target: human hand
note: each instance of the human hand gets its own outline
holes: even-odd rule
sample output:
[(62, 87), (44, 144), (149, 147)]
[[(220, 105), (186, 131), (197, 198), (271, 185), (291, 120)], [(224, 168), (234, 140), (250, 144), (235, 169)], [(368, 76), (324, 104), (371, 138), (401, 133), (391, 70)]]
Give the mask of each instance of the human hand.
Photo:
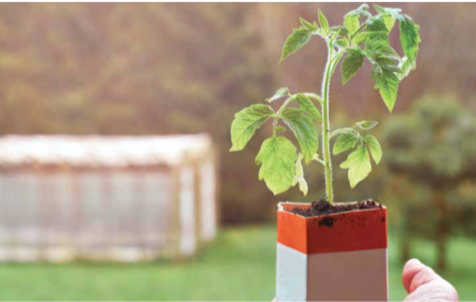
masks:
[(433, 301), (437, 300), (442, 301), (458, 301), (458, 295), (456, 290), (452, 285), (437, 274), (429, 267), (423, 264), (418, 259), (410, 259), (405, 265), (403, 269), (402, 278), (403, 285), (409, 294), (404, 301)]

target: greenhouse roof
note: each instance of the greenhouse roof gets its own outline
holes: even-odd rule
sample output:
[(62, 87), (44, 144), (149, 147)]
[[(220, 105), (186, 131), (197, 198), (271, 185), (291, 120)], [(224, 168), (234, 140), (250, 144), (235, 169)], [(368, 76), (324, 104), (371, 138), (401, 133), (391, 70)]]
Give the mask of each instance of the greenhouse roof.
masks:
[(32, 165), (102, 166), (111, 167), (129, 166), (168, 165), (180, 164), (185, 158), (190, 158), (211, 151), (211, 138), (203, 133), (198, 135), (156, 136), (66, 136), (62, 135), (42, 136), (5, 136), (0, 138), (0, 165), (5, 166)]

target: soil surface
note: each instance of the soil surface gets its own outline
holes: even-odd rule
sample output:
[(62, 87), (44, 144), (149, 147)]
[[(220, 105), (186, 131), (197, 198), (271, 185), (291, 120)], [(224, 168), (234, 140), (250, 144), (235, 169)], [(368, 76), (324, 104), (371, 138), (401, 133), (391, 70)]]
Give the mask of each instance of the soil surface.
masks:
[[(378, 208), (382, 208), (382, 206), (375, 201), (370, 199), (356, 203), (336, 205), (331, 205), (325, 200), (321, 200), (317, 202), (312, 202), (311, 207), (307, 209), (303, 209), (296, 207), (291, 210), (292, 213), (306, 217), (310, 217), (325, 216), (330, 214), (347, 212), (355, 210), (362, 210)], [(325, 221), (332, 226), (333, 221)]]

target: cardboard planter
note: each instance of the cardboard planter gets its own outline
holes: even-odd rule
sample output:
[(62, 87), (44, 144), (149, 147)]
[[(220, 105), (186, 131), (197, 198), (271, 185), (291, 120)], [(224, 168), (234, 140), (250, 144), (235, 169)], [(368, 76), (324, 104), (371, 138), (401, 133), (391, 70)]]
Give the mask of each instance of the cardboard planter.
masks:
[(282, 202), (278, 206), (278, 216), (277, 227), (278, 233), (277, 256), (277, 274), (276, 295), (277, 301), (315, 301), (319, 300), (334, 301), (388, 301), (387, 228), (386, 207), (374, 209), (352, 211), (316, 217), (304, 217), (290, 212), (294, 207), (309, 208), (310, 204)]

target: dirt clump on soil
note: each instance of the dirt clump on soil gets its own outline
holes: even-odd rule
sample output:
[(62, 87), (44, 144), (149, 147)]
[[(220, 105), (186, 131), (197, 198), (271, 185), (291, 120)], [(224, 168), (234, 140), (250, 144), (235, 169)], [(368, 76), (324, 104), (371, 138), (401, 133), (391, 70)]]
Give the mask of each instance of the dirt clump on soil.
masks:
[[(310, 208), (304, 209), (298, 207), (292, 208), (291, 212), (298, 215), (306, 217), (312, 217), (325, 216), (331, 214), (347, 212), (357, 210), (365, 210), (369, 209), (382, 208), (382, 205), (371, 199), (366, 200), (355, 203), (347, 204), (330, 205), (326, 200), (321, 200), (316, 202), (312, 202)], [(331, 217), (326, 217), (330, 219), (324, 219), (319, 223), (328, 226), (332, 226), (335, 220)]]

